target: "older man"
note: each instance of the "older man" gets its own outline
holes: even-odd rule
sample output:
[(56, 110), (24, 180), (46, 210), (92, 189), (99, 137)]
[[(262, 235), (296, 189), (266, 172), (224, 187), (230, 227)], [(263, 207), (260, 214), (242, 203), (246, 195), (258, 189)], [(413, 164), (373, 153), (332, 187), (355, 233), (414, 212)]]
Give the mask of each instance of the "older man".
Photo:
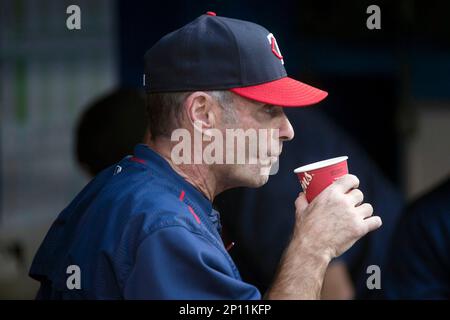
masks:
[[(60, 299), (257, 299), (262, 297), (254, 285), (243, 282), (221, 239), (219, 213), (212, 208), (213, 197), (225, 190), (240, 186), (259, 187), (267, 182), (271, 168), (281, 151), (283, 142), (293, 139), (294, 131), (282, 108), (311, 105), (324, 99), (327, 93), (287, 77), (282, 56), (274, 36), (264, 28), (252, 23), (218, 16), (209, 11), (187, 25), (163, 37), (146, 54), (145, 82), (149, 112), (149, 139), (135, 148), (134, 155), (103, 171), (89, 183), (55, 221), (35, 258), (29, 275), (42, 282), (37, 298)], [(264, 297), (272, 299), (311, 299), (319, 297), (325, 271), (331, 259), (341, 254), (362, 236), (381, 225), (381, 219), (373, 215), (371, 204), (362, 204), (363, 194), (358, 190), (359, 180), (348, 174), (326, 189), (309, 205), (302, 193), (296, 200), (296, 222), (290, 242), (281, 261), (276, 279)], [(229, 141), (249, 132), (258, 133), (256, 150), (250, 134), (241, 145)], [(185, 145), (179, 153), (181, 141)]]

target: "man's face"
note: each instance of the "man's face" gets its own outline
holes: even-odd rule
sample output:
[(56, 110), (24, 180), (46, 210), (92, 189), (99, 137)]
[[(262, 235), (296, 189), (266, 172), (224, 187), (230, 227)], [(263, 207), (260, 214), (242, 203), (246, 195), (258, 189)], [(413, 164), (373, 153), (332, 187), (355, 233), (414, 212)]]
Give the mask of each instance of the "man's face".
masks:
[[(225, 152), (227, 157), (234, 156), (234, 163), (225, 164), (221, 168), (229, 182), (234, 186), (259, 187), (263, 185), (268, 181), (270, 169), (278, 159), (282, 149), (283, 141), (291, 140), (294, 136), (294, 131), (284, 112), (282, 107), (270, 105), (250, 100), (234, 94), (233, 106), (235, 113), (234, 121), (221, 121), (218, 125), (219, 129), (223, 132), (226, 146)], [(246, 142), (240, 145), (237, 141), (239, 139)], [(245, 162), (239, 161), (239, 157), (245, 158)], [(233, 135), (228, 135), (226, 131), (235, 133)]]

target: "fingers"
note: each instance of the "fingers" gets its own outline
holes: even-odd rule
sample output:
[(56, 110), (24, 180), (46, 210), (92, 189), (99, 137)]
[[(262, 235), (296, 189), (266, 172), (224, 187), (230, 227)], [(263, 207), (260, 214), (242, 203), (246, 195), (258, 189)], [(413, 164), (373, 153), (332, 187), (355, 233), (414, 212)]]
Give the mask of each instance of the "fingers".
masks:
[(351, 200), (355, 205), (356, 208), (358, 206), (363, 202), (364, 196), (361, 190), (357, 189), (352, 189), (348, 194), (352, 200)]
[(308, 205), (308, 204), (305, 193), (304, 192), (300, 192), (299, 195), (295, 201), (295, 205), (296, 209), (298, 212), (302, 212), (305, 210)]
[(357, 207), (356, 210), (360, 216), (361, 218), (365, 219), (373, 215), (373, 208), (371, 204), (367, 203), (363, 203), (363, 204)]
[(357, 189), (359, 186), (359, 180), (355, 175), (347, 174), (338, 179), (334, 182), (334, 186), (339, 189), (346, 194), (349, 190), (353, 189)]
[(364, 224), (366, 225), (367, 231), (366, 233), (370, 232), (377, 229), (382, 226), (382, 221), (380, 217), (378, 216), (372, 216), (364, 220)]

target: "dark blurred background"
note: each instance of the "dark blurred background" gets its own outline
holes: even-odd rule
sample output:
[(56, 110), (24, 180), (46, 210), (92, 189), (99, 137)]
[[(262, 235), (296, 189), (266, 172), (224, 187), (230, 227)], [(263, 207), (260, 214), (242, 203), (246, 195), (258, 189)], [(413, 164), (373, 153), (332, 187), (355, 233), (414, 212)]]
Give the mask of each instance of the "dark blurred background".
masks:
[[(117, 87), (142, 87), (143, 53), (165, 34), (178, 28), (207, 11), (214, 11), (219, 15), (252, 21), (263, 25), (276, 36), (289, 75), (328, 91), (330, 96), (319, 106), (365, 149), (386, 175), (404, 194), (407, 200), (415, 198), (446, 177), (450, 171), (450, 24), (450, 3), (442, 0), (365, 1), (361, 0), (335, 1), (292, 0), (264, 1), (133, 1), (118, 0), (74, 1), (43, 0), (0, 0), (0, 68), (1, 72), (0, 109), (0, 209), (0, 298), (31, 298), (36, 290), (35, 284), (25, 276), (33, 254), (53, 219), (88, 180), (77, 164), (73, 151), (75, 124), (87, 103)], [(81, 9), (81, 30), (66, 29), (66, 7), (76, 3)], [(370, 30), (366, 28), (367, 6), (375, 4), (381, 8), (381, 30)], [(301, 128), (297, 128), (297, 139), (301, 139)]]

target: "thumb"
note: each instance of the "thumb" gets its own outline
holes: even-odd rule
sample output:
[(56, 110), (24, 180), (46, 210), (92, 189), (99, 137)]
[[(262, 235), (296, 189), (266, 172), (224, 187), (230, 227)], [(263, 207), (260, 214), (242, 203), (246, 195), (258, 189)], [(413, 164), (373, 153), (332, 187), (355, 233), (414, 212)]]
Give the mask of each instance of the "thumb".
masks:
[(299, 195), (295, 201), (295, 205), (296, 209), (297, 212), (301, 213), (306, 209), (308, 205), (308, 200), (307, 202), (306, 196), (304, 192), (300, 192)]

